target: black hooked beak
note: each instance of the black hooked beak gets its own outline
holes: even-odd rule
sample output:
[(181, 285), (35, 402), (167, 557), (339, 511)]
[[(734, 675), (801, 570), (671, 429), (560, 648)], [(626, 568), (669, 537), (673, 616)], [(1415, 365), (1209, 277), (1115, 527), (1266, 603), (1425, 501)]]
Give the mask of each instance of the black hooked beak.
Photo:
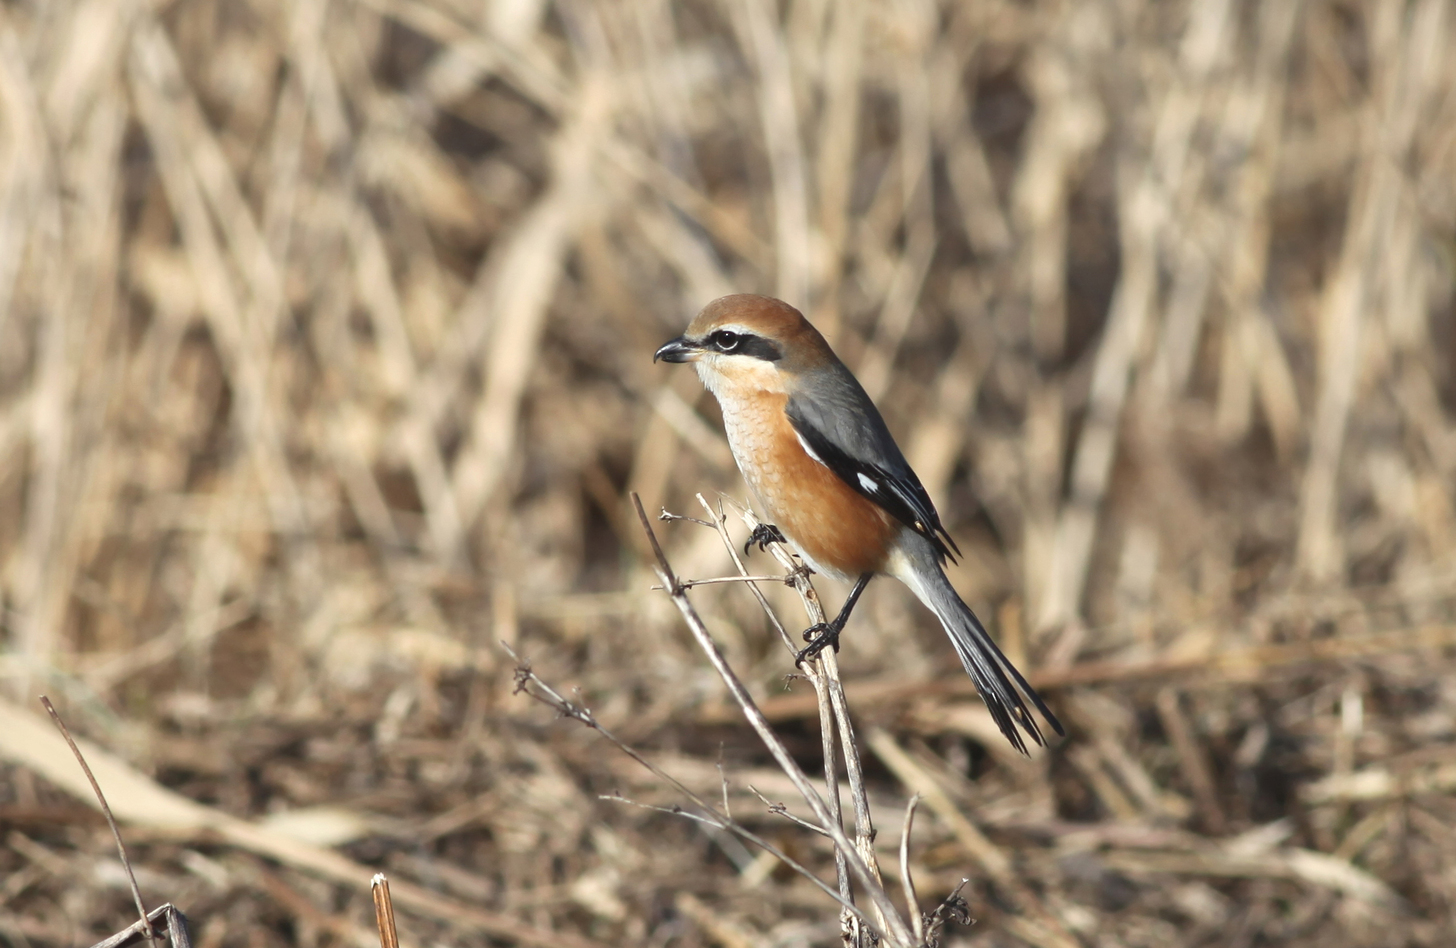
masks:
[(654, 363), (660, 360), (672, 363), (683, 363), (693, 361), (696, 354), (700, 351), (701, 347), (687, 341), (685, 337), (678, 337), (661, 346), (654, 354)]

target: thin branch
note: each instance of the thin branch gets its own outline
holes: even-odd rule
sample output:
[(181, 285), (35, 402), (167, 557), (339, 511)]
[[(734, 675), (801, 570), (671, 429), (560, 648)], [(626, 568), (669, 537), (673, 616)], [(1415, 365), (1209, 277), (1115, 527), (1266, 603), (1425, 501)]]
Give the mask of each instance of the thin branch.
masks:
[[(825, 654), (822, 650), (810, 664), (810, 681), (815, 691), (819, 712), (822, 752), (831, 816), (836, 826), (843, 826), (842, 804), (839, 793), (837, 756), (835, 745), (835, 725), (825, 671), (827, 667)], [(845, 854), (836, 846), (835, 851), (836, 877), (841, 891), (851, 903), (854, 897)], [(862, 944), (861, 932), (842, 913), (841, 926), (854, 945)], [(826, 650), (832, 659), (833, 650)]]
[(60, 732), (76, 758), (91, 786), (113, 835), (140, 919), (139, 923), (145, 931), (149, 941), (155, 946), (157, 942), (157, 936), (150, 923), (128, 855), (117, 824), (99, 785), (77, 744), (48, 697), (42, 694), (39, 699)]
[[(839, 794), (837, 757), (834, 738), (835, 726), (824, 671), (826, 667), (822, 651), (807, 667), (806, 675), (815, 691), (820, 720), (823, 764), (830, 817), (842, 827), (842, 806)], [(738, 554), (738, 548), (729, 535), (721, 502), (716, 511), (700, 493), (697, 498), (711, 518), (725, 547), (741, 574), (747, 575), (747, 570)], [(800, 582), (808, 583), (806, 570), (794, 564), (792, 557), (774, 541), (773, 556), (788, 570), (782, 580), (800, 590)], [(844, 854), (836, 847), (834, 851), (837, 884), (844, 901), (854, 903), (854, 895)], [(792, 656), (797, 654), (794, 644), (775, 612), (755, 584), (750, 586), (762, 608), (780, 634), (781, 640)], [(857, 945), (864, 941), (852, 915), (841, 913), (841, 924), (849, 943)], [(811, 625), (824, 621), (823, 613), (810, 608), (811, 604), (817, 607), (817, 600), (804, 600)]]
[[(861, 758), (835, 654), (832, 650), (824, 650), (810, 664), (811, 681), (815, 685), (821, 723), (821, 732), (826, 738), (826, 761), (833, 757), (831, 730), (837, 729), (845, 761), (845, 768), (855, 815), (856, 849), (879, 884), (883, 886), (874, 848), (875, 832), (870, 809)], [(811, 624), (823, 623), (826, 619), (822, 605), (808, 577), (796, 563), (786, 544), (774, 541), (767, 545), (773, 556), (798, 580), (795, 584)], [(761, 524), (751, 510), (740, 508), (740, 515), (752, 531)], [(829, 725), (830, 716), (826, 707), (826, 692), (828, 703), (832, 706), (834, 726)]]
[(623, 804), (631, 807), (683, 818), (719, 830), (723, 829), (721, 822), (713, 817), (691, 812), (677, 804), (665, 805), (644, 803), (624, 796), (617, 792), (609, 794), (598, 794), (597, 799), (604, 801)]
[(719, 751), (719, 755), (716, 765), (719, 774), (723, 806), (723, 812), (726, 818), (733, 819), (729, 799), (729, 785), (722, 759), (723, 753), (723, 746), (720, 741)]
[(901, 874), (908, 915), (912, 926), (917, 946), (925, 943), (924, 924), (920, 910), (918, 898), (914, 885), (910, 867), (909, 855), (910, 839), (915, 813), (921, 798), (918, 793), (911, 796), (907, 804), (902, 830), (899, 851)]
[[(729, 583), (744, 582), (750, 583), (769, 582), (791, 585), (794, 580), (785, 576), (771, 576), (765, 575), (755, 576), (746, 575), (742, 576), (728, 576), (691, 580), (682, 580), (679, 584), (681, 588), (686, 589), (700, 586)], [(652, 586), (653, 590), (662, 590), (662, 586)]]
[(840, 894), (807, 868), (776, 846), (741, 824), (717, 812), (707, 801), (649, 760), (598, 722), (590, 710), (568, 700), (533, 672), (508, 643), (500, 642), (501, 646), (517, 664), (515, 672), (516, 690), (549, 706), (563, 716), (579, 722), (600, 734), (606, 740), (686, 798), (701, 810), (703, 814), (693, 814), (681, 809), (664, 811), (699, 821), (735, 835), (770, 853), (868, 924), (870, 919), (851, 903), (845, 903)]
[(127, 928), (95, 944), (90, 948), (126, 948), (144, 938), (152, 939), (158, 925), (165, 921), (168, 938), (174, 948), (192, 948), (185, 915), (171, 903), (167, 903), (150, 912), (146, 918), (133, 923)]
[(850, 871), (860, 882), (883, 918), (888, 937), (894, 944), (913, 945), (910, 929), (895, 909), (890, 899), (843, 830), (832, 818), (828, 806), (774, 732), (741, 681), (723, 656), (697, 612), (678, 583), (655, 535), (638, 495), (634, 492), (631, 497), (657, 559), (657, 569), (664, 584), (672, 589), (671, 598), (700, 646), (750, 723), (779, 766), (791, 780), (814, 812), (815, 818), (829, 830), (837, 847), (843, 848)]
[(784, 803), (771, 801), (752, 785), (747, 785), (749, 790), (763, 802), (769, 812), (795, 823), (805, 829), (828, 838), (829, 834), (825, 829), (802, 818), (790, 812)]
[[(711, 525), (716, 529), (725, 548), (741, 575), (748, 576), (748, 571), (738, 552), (738, 548), (728, 533), (725, 519), (720, 511), (714, 511), (700, 493), (697, 498), (712, 518)], [(791, 654), (796, 653), (795, 645), (776, 613), (756, 583), (750, 581), (749, 588), (779, 635), (782, 642)], [(775, 581), (781, 581), (780, 577), (775, 577)]]
[(671, 513), (665, 507), (661, 508), (657, 520), (667, 522), (684, 521), (707, 527), (715, 527), (714, 523), (693, 517)]
[(861, 852), (878, 879), (880, 874), (874, 854), (875, 829), (872, 820), (862, 762), (837, 663), (837, 656), (826, 649), (825, 667), (828, 690), (841, 740), (855, 814), (856, 840)]

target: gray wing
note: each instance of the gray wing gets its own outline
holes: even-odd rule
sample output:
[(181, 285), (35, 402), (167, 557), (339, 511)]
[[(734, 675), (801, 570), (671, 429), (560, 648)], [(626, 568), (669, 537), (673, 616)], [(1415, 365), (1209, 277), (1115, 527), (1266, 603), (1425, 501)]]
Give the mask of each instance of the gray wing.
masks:
[(843, 482), (932, 543), (941, 558), (957, 556), (961, 553), (943, 526), (928, 494), (902, 454), (876, 407), (854, 377), (839, 364), (812, 372), (789, 399), (786, 410), (791, 424), (816, 458), (836, 474)]

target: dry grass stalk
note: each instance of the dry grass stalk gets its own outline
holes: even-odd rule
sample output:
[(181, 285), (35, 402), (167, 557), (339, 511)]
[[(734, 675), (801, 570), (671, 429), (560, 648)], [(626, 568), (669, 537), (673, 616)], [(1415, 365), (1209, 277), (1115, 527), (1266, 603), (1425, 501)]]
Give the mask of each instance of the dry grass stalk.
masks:
[(914, 884), (910, 861), (910, 839), (916, 810), (921, 798), (919, 794), (914, 794), (908, 802), (900, 836), (899, 863), (905, 901), (914, 937), (915, 944), (920, 945), (926, 943), (925, 924), (920, 909), (919, 898)]
[(157, 933), (164, 928), (169, 942), (175, 948), (192, 948), (186, 918), (172, 903), (165, 903), (128, 928), (94, 944), (91, 948), (126, 948), (145, 939), (150, 944), (157, 944)]
[(399, 948), (399, 943), (393, 903), (390, 893), (388, 879), (381, 873), (376, 873), (371, 880), (371, 895), (374, 902), (376, 921), (381, 948)]
[(149, 925), (148, 916), (119, 828), (96, 779), (84, 756), (48, 697), (42, 695), (40, 701), (68, 746), (85, 775), (113, 835), (139, 917), (138, 923), (147, 939), (154, 947), (157, 943), (156, 934)]

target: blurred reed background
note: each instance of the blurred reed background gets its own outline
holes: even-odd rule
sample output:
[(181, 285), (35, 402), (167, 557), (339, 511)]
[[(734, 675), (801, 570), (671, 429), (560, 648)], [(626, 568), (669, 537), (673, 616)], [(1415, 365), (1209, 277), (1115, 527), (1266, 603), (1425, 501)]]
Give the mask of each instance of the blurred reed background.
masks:
[[(910, 788), (940, 795), (915, 828), (914, 863), (928, 908), (966, 875), (974, 927), (950, 927), (946, 945), (1447, 945), (1456, 905), (1456, 616), (1454, 271), (1456, 231), (1456, 18), (1445, 0), (1025, 0), (689, 0), (160, 0), (11, 0), (0, 9), (0, 671), (12, 702), (49, 691), (74, 727), (158, 783), (231, 816), (279, 821), (500, 924), (418, 901), (401, 922), (413, 944), (834, 945), (834, 908), (802, 880), (679, 817), (607, 799), (667, 806), (675, 797), (592, 735), (513, 692), (503, 640), (688, 784), (716, 797), (721, 761), (735, 814), (828, 873), (828, 849), (749, 795), (789, 796), (653, 583), (625, 494), (692, 515), (694, 492), (744, 494), (710, 402), (691, 372), (652, 365), (650, 353), (713, 296), (743, 290), (781, 295), (811, 315), (876, 398), (967, 556), (952, 578), (1068, 722), (1069, 740), (1025, 763), (995, 735), (934, 621), (891, 582), (871, 587), (840, 659), (875, 756), (871, 779), (888, 853)], [(371, 939), (367, 887), (137, 817), (128, 832), (146, 896), (188, 911), (200, 946), (335, 945)], [(132, 916), (105, 829), (56, 784), (13, 762), (0, 775), (0, 939), (19, 945), (86, 945)], [(727, 652), (810, 765), (819, 751), (811, 704), (749, 595), (736, 585), (695, 592)], [(729, 571), (713, 532), (680, 522), (660, 530), (683, 576)], [(324, 805), (346, 830), (307, 829)], [(1028, 899), (1055, 923), (1028, 924)]]

